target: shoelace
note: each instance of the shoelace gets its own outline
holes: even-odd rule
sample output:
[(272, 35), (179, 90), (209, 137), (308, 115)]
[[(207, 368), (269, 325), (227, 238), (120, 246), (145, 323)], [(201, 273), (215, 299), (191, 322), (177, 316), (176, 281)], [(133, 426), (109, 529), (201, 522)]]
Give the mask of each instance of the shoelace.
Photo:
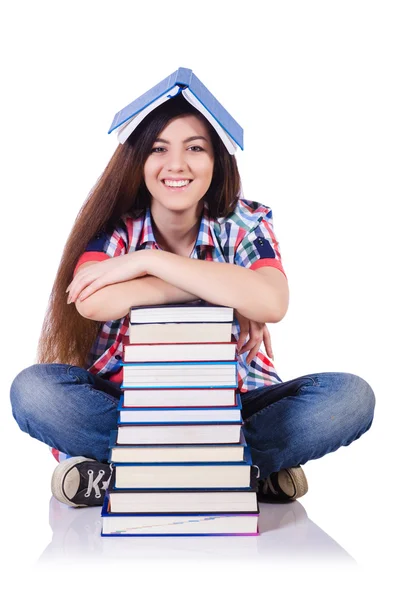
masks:
[[(101, 498), (101, 492), (99, 488), (99, 484), (105, 472), (104, 470), (100, 469), (97, 476), (94, 481), (94, 471), (91, 469), (87, 471), (89, 478), (87, 492), (83, 495), (87, 498), (90, 496), (93, 489), (95, 490), (95, 498)], [(110, 475), (108, 480), (102, 482), (102, 490), (106, 490), (108, 488), (112, 472), (112, 465), (110, 465)]]

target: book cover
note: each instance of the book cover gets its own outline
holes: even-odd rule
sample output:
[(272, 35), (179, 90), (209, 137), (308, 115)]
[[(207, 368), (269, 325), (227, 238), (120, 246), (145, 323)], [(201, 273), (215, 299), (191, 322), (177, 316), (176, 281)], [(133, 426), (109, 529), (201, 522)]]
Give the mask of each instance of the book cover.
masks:
[(178, 407), (202, 407), (204, 408), (212, 406), (236, 406), (238, 402), (237, 397), (238, 391), (234, 388), (188, 388), (184, 387), (176, 389), (174, 388), (131, 388), (123, 389), (122, 397), (123, 406), (142, 408), (151, 407), (155, 408)]
[[(206, 448), (215, 449), (229, 447), (236, 448), (241, 446), (249, 448), (246, 441), (242, 427), (240, 429), (240, 435), (237, 442), (226, 445), (222, 444), (210, 443), (196, 444), (192, 443), (176, 444), (168, 444), (162, 447), (168, 449), (172, 448), (179, 449), (200, 448), (198, 449)], [(112, 448), (120, 446), (117, 440), (119, 429), (111, 430), (110, 434), (108, 447)], [(122, 445), (123, 448), (139, 448), (144, 449), (161, 447), (158, 443), (152, 446), (145, 444), (130, 444), (128, 445)]]
[(214, 491), (210, 489), (204, 489), (198, 490), (194, 489), (162, 490), (114, 490), (113, 486), (106, 491), (109, 498), (109, 512), (114, 513), (183, 513), (199, 512), (203, 514), (215, 512), (228, 513), (256, 512), (258, 508), (257, 492), (253, 489), (225, 489)]
[(132, 387), (184, 387), (188, 386), (197, 387), (203, 386), (208, 387), (233, 387), (237, 388), (238, 384), (237, 379), (237, 361), (216, 361), (206, 362), (191, 362), (133, 363), (121, 363), (123, 370), (123, 383), (121, 388)]
[(240, 395), (237, 395), (238, 404), (234, 407), (213, 407), (203, 408), (187, 407), (182, 409), (179, 407), (149, 408), (124, 407), (123, 400), (121, 396), (118, 406), (118, 424), (131, 424), (136, 423), (145, 424), (160, 423), (158, 424), (193, 423), (197, 424), (209, 422), (216, 423), (226, 422), (233, 423), (242, 423)]
[(175, 463), (193, 463), (202, 461), (207, 463), (214, 462), (237, 462), (244, 461), (248, 462), (252, 461), (250, 449), (246, 443), (242, 429), (240, 429), (240, 442), (231, 444), (170, 444), (166, 445), (162, 444), (147, 445), (137, 444), (117, 444), (118, 431), (114, 429), (111, 433), (109, 443), (109, 453), (108, 458), (109, 462), (156, 463), (162, 462)]
[(189, 308), (184, 304), (131, 307), (130, 312), (130, 324), (167, 323), (165, 322), (178, 323), (192, 323), (233, 322), (234, 316), (234, 308), (212, 305), (208, 304), (198, 304)]
[(195, 445), (172, 445), (138, 446), (113, 444), (109, 451), (108, 460), (113, 463), (120, 463), (159, 464), (161, 463), (176, 464), (182, 463), (187, 464), (195, 464), (201, 461), (205, 463), (242, 462), (252, 462), (251, 452), (249, 447), (236, 444), (220, 445), (211, 445), (207, 444)]
[(157, 489), (161, 490), (168, 489), (189, 488), (194, 489), (209, 488), (214, 490), (232, 488), (247, 489), (253, 487), (253, 481), (257, 476), (257, 467), (246, 463), (199, 463), (187, 464), (183, 463), (175, 464), (154, 464), (150, 463), (133, 465), (124, 463), (113, 463), (114, 481), (114, 489)]
[[(191, 69), (181, 67), (158, 83), (115, 114), (108, 132), (109, 133), (123, 126), (126, 131), (123, 141), (134, 129), (140, 121), (139, 117), (140, 113), (146, 115), (161, 103), (182, 92), (188, 102), (197, 108), (214, 127), (224, 142), (229, 152), (233, 154), (238, 146), (243, 150), (243, 129), (224, 107), (197, 77)], [(128, 129), (128, 122), (133, 122), (132, 128)]]
[(240, 440), (241, 424), (237, 423), (195, 424), (190, 423), (188, 424), (169, 424), (165, 425), (157, 424), (145, 425), (139, 424), (119, 426), (117, 432), (117, 444), (147, 444), (151, 445), (158, 444), (199, 444), (206, 443), (223, 444), (236, 443)]
[(166, 323), (135, 323), (129, 327), (129, 340), (131, 344), (144, 343), (187, 343), (191, 342), (195, 343), (206, 342), (230, 342), (232, 336), (233, 322), (200, 322), (194, 323), (176, 322), (170, 322)]
[(231, 341), (223, 343), (222, 342), (196, 342), (183, 343), (179, 342), (169, 343), (147, 343), (125, 344), (123, 348), (123, 363), (136, 362), (144, 363), (149, 362), (160, 362), (169, 361), (178, 362), (201, 361), (232, 361), (236, 360), (236, 351), (237, 343)]
[(103, 507), (101, 512), (102, 522), (101, 536), (135, 536), (144, 537), (154, 535), (181, 536), (204, 535), (258, 535), (258, 524), (259, 510), (251, 513), (217, 513), (205, 514), (195, 513), (183, 514), (179, 513), (141, 514), (137, 515), (129, 513), (123, 514), (109, 512), (109, 498), (106, 494)]

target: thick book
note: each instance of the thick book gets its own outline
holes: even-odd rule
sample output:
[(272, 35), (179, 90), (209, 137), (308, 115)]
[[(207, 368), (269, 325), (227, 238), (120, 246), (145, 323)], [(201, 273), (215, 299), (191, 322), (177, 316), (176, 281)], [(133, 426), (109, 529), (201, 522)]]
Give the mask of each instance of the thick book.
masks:
[(129, 331), (129, 340), (131, 344), (136, 344), (153, 343), (157, 344), (162, 343), (190, 343), (213, 342), (231, 342), (233, 322), (208, 322), (185, 323), (181, 322), (175, 323), (170, 323), (164, 323), (130, 324)]
[(225, 444), (238, 443), (240, 439), (241, 424), (237, 423), (221, 423), (219, 424), (209, 424), (199, 425), (195, 424), (177, 425), (172, 424), (164, 425), (157, 424), (147, 425), (122, 425), (118, 427), (117, 434), (117, 444), (141, 444), (145, 445), (164, 444)]
[(207, 387), (230, 387), (237, 388), (238, 384), (237, 379), (237, 361), (231, 361), (225, 362), (219, 361), (203, 362), (196, 362), (128, 363), (122, 363), (123, 371), (123, 378), (122, 389), (130, 387)]
[(207, 489), (250, 488), (257, 475), (257, 467), (247, 463), (215, 463), (205, 464), (201, 462), (190, 464), (181, 463), (177, 464), (162, 463), (154, 464), (150, 463), (142, 464), (113, 463), (114, 489), (179, 489), (183, 488), (198, 489)]
[(109, 462), (120, 463), (193, 463), (202, 461), (207, 463), (214, 462), (239, 462), (244, 461), (249, 462), (252, 460), (249, 446), (247, 445), (243, 434), (243, 430), (241, 429), (239, 442), (232, 444), (170, 444), (140, 445), (136, 444), (122, 445), (117, 444), (118, 430), (111, 431), (109, 443), (109, 454), (108, 458)]
[(258, 526), (259, 510), (250, 512), (236, 513), (182, 513), (141, 514), (137, 515), (128, 513), (120, 514), (109, 512), (108, 507), (108, 497), (106, 494), (104, 504), (101, 512), (102, 522), (101, 536), (136, 536), (140, 537), (155, 536), (177, 536), (240, 535), (258, 535)]
[(243, 129), (189, 68), (180, 68), (154, 86), (118, 112), (114, 117), (108, 133), (118, 129), (118, 141), (123, 144), (139, 124), (148, 114), (163, 103), (181, 93), (187, 101), (199, 111), (215, 129), (225, 145), (230, 154), (234, 154), (238, 146), (243, 150)]
[(234, 423), (242, 423), (241, 412), (242, 405), (238, 394), (238, 404), (234, 407), (180, 408), (173, 407), (161, 408), (147, 408), (125, 407), (123, 404), (123, 397), (121, 397), (118, 406), (118, 424), (132, 424), (136, 423), (145, 424), (158, 423), (162, 424), (191, 423), (219, 423), (223, 422)]
[(237, 392), (235, 388), (210, 388), (136, 388), (124, 389), (121, 397), (125, 407), (178, 407), (184, 407), (235, 406), (237, 403)]
[(138, 306), (130, 308), (130, 324), (133, 325), (137, 323), (171, 323), (218, 322), (232, 322), (234, 317), (234, 309), (230, 307), (213, 304), (203, 300), (196, 300), (187, 303), (179, 304)]
[(161, 362), (168, 361), (173, 362), (200, 361), (232, 361), (236, 360), (236, 350), (237, 342), (228, 342), (223, 343), (209, 342), (193, 343), (195, 342), (185, 343), (131, 344), (124, 345), (123, 352), (123, 358), (124, 362)]
[(127, 490), (129, 491), (109, 489), (107, 493), (109, 498), (109, 513), (120, 513), (187, 513), (198, 512), (202, 514), (215, 512), (232, 513), (256, 512), (258, 508), (257, 494), (254, 488), (243, 490), (221, 490), (215, 491), (207, 489), (203, 490), (182, 489), (169, 491), (147, 490), (143, 491)]

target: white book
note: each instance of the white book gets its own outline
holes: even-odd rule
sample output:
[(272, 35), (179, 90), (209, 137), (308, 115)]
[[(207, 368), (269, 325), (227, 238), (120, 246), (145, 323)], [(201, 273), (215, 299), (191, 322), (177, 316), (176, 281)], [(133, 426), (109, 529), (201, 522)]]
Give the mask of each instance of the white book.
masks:
[(162, 376), (132, 377), (126, 377), (123, 382), (124, 386), (128, 387), (133, 386), (153, 386), (157, 385), (161, 386), (165, 385), (174, 386), (182, 385), (184, 386), (189, 385), (196, 387), (200, 385), (204, 386), (213, 385), (217, 385), (218, 387), (235, 386), (236, 382), (235, 379), (226, 378), (221, 376), (211, 376), (205, 375), (197, 376), (172, 376), (166, 377)]
[(114, 464), (114, 489), (151, 489), (208, 488), (249, 488), (251, 479), (251, 464), (236, 464), (187, 465), (182, 464), (176, 465), (144, 465)]
[(192, 342), (196, 343), (203, 342), (230, 342), (232, 333), (232, 322), (221, 323), (217, 322), (215, 323), (168, 323), (130, 324), (129, 329), (129, 340), (131, 344), (146, 343), (170, 343), (177, 342), (184, 343)]
[(102, 512), (102, 536), (110, 535), (125, 536), (175, 535), (233, 535), (237, 534), (244, 535), (258, 535), (258, 513), (241, 515), (227, 514), (211, 514), (201, 515), (197, 514), (151, 515), (139, 516), (106, 514), (106, 512)]
[(117, 444), (195, 444), (208, 443), (206, 444), (238, 443), (240, 439), (241, 424), (225, 424), (221, 424), (187, 425), (123, 425), (118, 428), (117, 433)]
[(236, 404), (236, 392), (234, 388), (133, 388), (133, 389), (123, 389), (123, 405), (127, 407), (157, 407), (172, 406), (176, 407), (211, 406), (232, 406)]
[(167, 322), (178, 323), (201, 322), (201, 323), (216, 322), (233, 322), (234, 308), (225, 306), (214, 305), (204, 301), (195, 301), (190, 303), (169, 305), (154, 305), (142, 307), (131, 307), (130, 312), (130, 323), (163, 323)]
[(123, 363), (123, 384), (127, 387), (152, 384), (163, 385), (172, 385), (191, 384), (193, 388), (196, 385), (219, 385), (217, 386), (237, 385), (237, 361), (232, 361), (228, 362), (198, 362), (170, 363), (166, 362), (160, 363)]
[(217, 409), (218, 408), (198, 409), (188, 408), (184, 410), (172, 407), (163, 409), (159, 408), (152, 409), (124, 408), (119, 405), (118, 414), (119, 413), (118, 424), (151, 423), (177, 423), (218, 422), (241, 422), (241, 406), (237, 406), (233, 408), (226, 407)]
[(147, 513), (196, 512), (200, 513), (207, 512), (256, 512), (258, 508), (257, 495), (255, 491), (201, 491), (197, 490), (189, 492), (185, 491), (165, 492), (157, 491), (135, 491), (131, 492), (125, 491), (109, 492), (109, 508), (111, 513)]
[(112, 447), (109, 456), (109, 462), (118, 462), (157, 463), (166, 462), (170, 463), (191, 462), (238, 462), (243, 460), (245, 446), (234, 444), (226, 444), (208, 445), (204, 444), (192, 445), (183, 444), (166, 446), (157, 444), (153, 446), (146, 446), (121, 445)]
[(149, 362), (178, 361), (234, 361), (236, 357), (236, 348), (237, 344), (234, 342), (218, 343), (207, 342), (209, 343), (173, 343), (151, 344), (134, 344), (124, 345), (124, 362)]

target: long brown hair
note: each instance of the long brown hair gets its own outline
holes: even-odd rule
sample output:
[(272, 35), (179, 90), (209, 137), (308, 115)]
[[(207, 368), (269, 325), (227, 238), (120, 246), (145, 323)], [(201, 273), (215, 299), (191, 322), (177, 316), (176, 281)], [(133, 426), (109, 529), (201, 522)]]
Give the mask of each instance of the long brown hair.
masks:
[(180, 95), (162, 104), (146, 117), (124, 143), (118, 146), (101, 176), (91, 191), (76, 218), (72, 229), (66, 242), (50, 296), (38, 344), (37, 359), (39, 363), (56, 363), (71, 364), (87, 368), (87, 357), (101, 327), (102, 323), (84, 318), (80, 315), (73, 304), (67, 304), (66, 289), (72, 280), (76, 263), (90, 240), (100, 232), (112, 230), (122, 215), (128, 214), (135, 218), (141, 216), (149, 205), (151, 199), (143, 178), (143, 168), (155, 140), (171, 119), (187, 114), (193, 114), (202, 120), (209, 130), (214, 151), (214, 169), (211, 184), (204, 198), (208, 202), (210, 216), (214, 218), (227, 216), (234, 210), (242, 187), (235, 157), (229, 154), (219, 136), (205, 118)]

